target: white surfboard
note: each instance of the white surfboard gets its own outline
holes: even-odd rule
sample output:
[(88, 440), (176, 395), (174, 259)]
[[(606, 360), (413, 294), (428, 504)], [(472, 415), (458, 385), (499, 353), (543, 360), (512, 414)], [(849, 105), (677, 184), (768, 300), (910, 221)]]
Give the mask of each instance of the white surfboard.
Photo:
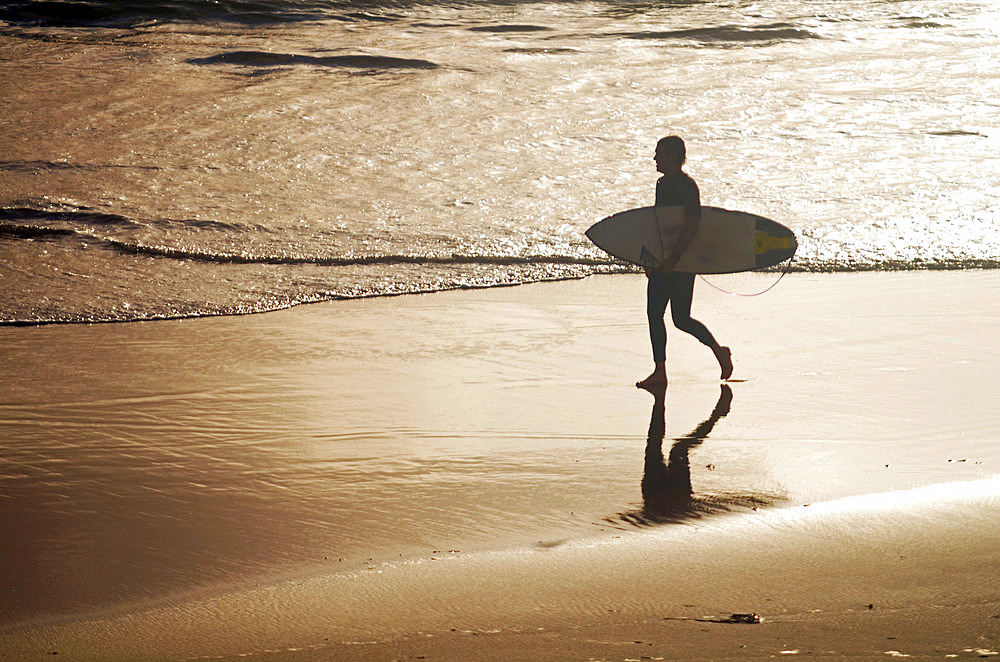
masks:
[[(676, 271), (703, 274), (730, 273), (753, 270), (775, 265), (793, 256), (797, 247), (794, 233), (788, 228), (772, 220), (752, 214), (713, 207), (703, 207), (697, 235), (675, 267)], [(646, 207), (621, 212), (604, 219), (586, 231), (587, 238), (614, 257), (654, 270), (665, 257), (670, 255), (684, 225), (684, 208), (679, 206), (665, 207)]]

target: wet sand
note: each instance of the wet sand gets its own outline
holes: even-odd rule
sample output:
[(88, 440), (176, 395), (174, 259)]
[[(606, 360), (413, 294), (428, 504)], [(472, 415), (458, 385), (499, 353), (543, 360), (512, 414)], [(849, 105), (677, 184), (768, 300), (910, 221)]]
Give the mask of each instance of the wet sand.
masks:
[[(707, 659), (811, 655), (882, 658), (899, 655), (977, 657), (1000, 652), (1000, 467), (996, 327), (1000, 319), (995, 272), (791, 275), (766, 296), (737, 299), (698, 283), (694, 313), (734, 350), (734, 381), (721, 390), (711, 353), (672, 329), (668, 348), (671, 379), (663, 407), (631, 384), (649, 371), (641, 276), (620, 276), (483, 291), (312, 305), (266, 315), (136, 324), (0, 329), (3, 520), (16, 534), (1, 542), (0, 657), (29, 660), (57, 653), (60, 659)], [(757, 613), (760, 624), (724, 623), (732, 613)]]

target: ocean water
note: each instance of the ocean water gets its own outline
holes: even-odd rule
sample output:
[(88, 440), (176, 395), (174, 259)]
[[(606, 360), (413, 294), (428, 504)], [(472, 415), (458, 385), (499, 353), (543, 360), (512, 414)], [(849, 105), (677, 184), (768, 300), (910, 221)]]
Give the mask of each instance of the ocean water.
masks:
[(259, 312), (322, 300), (498, 286), (627, 270), (587, 242), (583, 230), (610, 213), (653, 202), (655, 139), (676, 132), (689, 142), (688, 170), (701, 184), (703, 203), (764, 214), (795, 229), (801, 244), (791, 270), (823, 271), (997, 268), (1000, 264), (1000, 131), (996, 119), (1000, 105), (1000, 12), (990, 0), (780, 0), (654, 3), (611, 1), (394, 2), (261, 0), (254, 2), (45, 2), (25, 0), (0, 9), (0, 323), (119, 321)]

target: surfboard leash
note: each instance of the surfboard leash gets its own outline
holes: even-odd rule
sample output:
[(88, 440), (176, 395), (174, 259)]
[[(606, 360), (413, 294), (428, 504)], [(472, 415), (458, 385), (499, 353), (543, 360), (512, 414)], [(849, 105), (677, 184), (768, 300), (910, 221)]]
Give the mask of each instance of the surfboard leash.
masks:
[(747, 294), (729, 291), (714, 284), (707, 279), (703, 274), (699, 274), (700, 279), (713, 288), (721, 292), (732, 296), (747, 297), (753, 297), (765, 294), (778, 285), (778, 284), (790, 270), (793, 261), (795, 256), (793, 255), (787, 262), (778, 279), (773, 283), (763, 290), (759, 292)]

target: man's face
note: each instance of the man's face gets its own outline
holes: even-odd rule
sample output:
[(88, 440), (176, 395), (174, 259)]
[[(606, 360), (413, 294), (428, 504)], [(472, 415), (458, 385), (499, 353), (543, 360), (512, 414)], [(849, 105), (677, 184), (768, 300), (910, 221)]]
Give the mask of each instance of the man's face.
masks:
[(654, 157), (657, 171), (663, 174), (669, 174), (674, 172), (680, 168), (680, 163), (678, 157), (670, 151), (659, 147), (655, 152)]

